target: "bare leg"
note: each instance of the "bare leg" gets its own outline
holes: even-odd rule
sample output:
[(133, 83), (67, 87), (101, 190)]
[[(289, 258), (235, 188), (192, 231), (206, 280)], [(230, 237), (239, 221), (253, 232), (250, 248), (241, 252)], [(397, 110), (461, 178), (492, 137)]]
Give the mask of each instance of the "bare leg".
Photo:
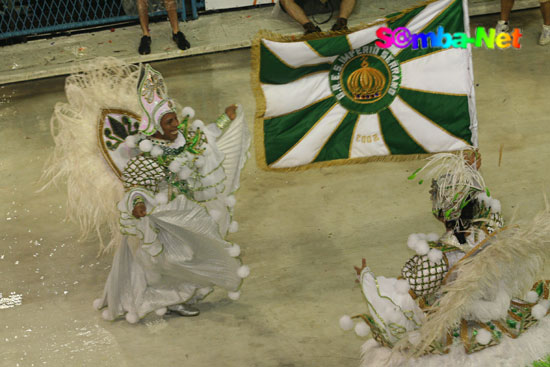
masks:
[(347, 22), (348, 17), (350, 16), (355, 6), (356, 0), (342, 0), (340, 8), (339, 16), (336, 21), (332, 28), (332, 31), (348, 31)]
[(148, 0), (138, 0), (138, 10), (140, 23), (143, 35), (148, 36), (150, 36), (148, 25), (149, 25), (148, 6)]
[(302, 8), (296, 4), (294, 0), (280, 0), (281, 6), (283, 6), (287, 13), (295, 20), (302, 25), (303, 25), (310, 22)]
[(514, 4), (514, 0), (501, 0), (501, 14), (500, 19), (505, 21), (508, 22), (510, 17), (510, 14)]
[(541, 8), (541, 12), (543, 17), (544, 25), (550, 26), (550, 1), (545, 1), (547, 2), (542, 2), (540, 8)]
[[(165, 7), (167, 11), (170, 23), (172, 29), (172, 33), (175, 34), (180, 31), (179, 30), (178, 18), (177, 9), (177, 5), (175, 0), (165, 0)], [(184, 1), (186, 0), (181, 0)]]
[(356, 0), (342, 0), (341, 4), (340, 9), (339, 17), (341, 18), (348, 19), (352, 12), (355, 6)]

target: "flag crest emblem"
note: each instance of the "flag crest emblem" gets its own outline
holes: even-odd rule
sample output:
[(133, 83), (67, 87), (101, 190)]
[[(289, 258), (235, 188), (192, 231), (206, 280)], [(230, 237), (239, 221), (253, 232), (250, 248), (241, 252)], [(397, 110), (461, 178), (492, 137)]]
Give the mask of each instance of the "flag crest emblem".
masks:
[(342, 54), (334, 60), (329, 73), (329, 82), (333, 94), (340, 104), (349, 111), (361, 114), (374, 114), (387, 107), (393, 100), (397, 94), (401, 80), (401, 72), (399, 63), (391, 52), (375, 46), (365, 46)]

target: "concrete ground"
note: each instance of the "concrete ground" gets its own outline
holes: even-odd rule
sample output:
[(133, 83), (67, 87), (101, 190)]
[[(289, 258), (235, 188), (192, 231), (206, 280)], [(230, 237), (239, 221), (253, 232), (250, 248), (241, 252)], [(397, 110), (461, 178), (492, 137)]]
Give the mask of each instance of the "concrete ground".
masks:
[[(0, 85), (15, 82), (68, 74), (79, 70), (81, 65), (98, 56), (113, 56), (130, 63), (147, 62), (185, 57), (202, 54), (250, 47), (251, 41), (260, 28), (279, 33), (301, 35), (303, 28), (284, 13), (273, 14), (273, 6), (202, 15), (196, 20), (180, 24), (182, 30), (190, 41), (192, 47), (185, 51), (178, 50), (171, 38), (168, 22), (150, 23), (152, 41), (151, 54), (142, 56), (137, 53), (141, 32), (139, 25), (53, 38), (37, 40), (22, 44), (0, 47)], [(358, 1), (349, 23), (353, 26), (370, 22), (385, 15), (416, 5), (418, 0), (389, 1), (385, 0)], [(469, 0), (471, 15), (494, 13), (499, 11), (499, 0)], [(516, 0), (515, 9), (524, 9), (538, 6), (538, 0)], [(321, 26), (325, 30), (329, 30), (335, 20)], [(327, 17), (317, 16), (317, 21), (323, 21)]]
[[(48, 123), (55, 103), (65, 100), (62, 77), (41, 80), (0, 86), (0, 293), (0, 366), (81, 366), (296, 367), (353, 367), (359, 365), (359, 347), (364, 341), (350, 332), (342, 332), (337, 324), (340, 315), (362, 313), (366, 308), (352, 269), (364, 256), (375, 273), (388, 276), (396, 275), (407, 258), (413, 254), (406, 246), (407, 235), (414, 232), (441, 232), (440, 224), (432, 218), (427, 186), (407, 181), (406, 177), (423, 163), (418, 161), (378, 163), (324, 168), (292, 173), (275, 173), (258, 170), (253, 155), (242, 173), (242, 187), (237, 194), (236, 217), (241, 229), (229, 238), (242, 246), (244, 260), (252, 269), (239, 302), (228, 301), (222, 292), (216, 292), (200, 306), (202, 313), (198, 318), (150, 317), (135, 326), (122, 321), (106, 322), (90, 305), (100, 295), (110, 267), (111, 255), (96, 258), (98, 247), (95, 240), (79, 241), (77, 225), (63, 221), (67, 188), (62, 186), (37, 193), (39, 176), (53, 145)], [(548, 193), (550, 143), (549, 119), (550, 113), (550, 48), (536, 45), (541, 23), (539, 11), (531, 10), (513, 13), (514, 26), (522, 26), (524, 33), (521, 50), (473, 50), (480, 146), (484, 161), (482, 170), (493, 195), (501, 200), (505, 217), (530, 218), (544, 207), (543, 193)], [(244, 104), (251, 130), (255, 106), (250, 84), (250, 55), (247, 49), (179, 59), (152, 64), (165, 75), (172, 98), (194, 107), (202, 120), (213, 120), (226, 105), (236, 102)], [(472, 17), (471, 26), (494, 27), (497, 16)], [(499, 167), (499, 149), (503, 147), (503, 157)]]

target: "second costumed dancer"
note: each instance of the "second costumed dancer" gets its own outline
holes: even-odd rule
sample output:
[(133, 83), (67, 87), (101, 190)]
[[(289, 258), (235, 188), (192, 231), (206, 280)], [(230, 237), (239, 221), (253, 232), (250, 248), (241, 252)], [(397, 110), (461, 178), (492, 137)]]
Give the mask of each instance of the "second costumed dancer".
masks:
[(160, 315), (171, 312), (186, 316), (196, 316), (200, 312), (194, 305), (212, 292), (215, 286), (227, 289), (230, 299), (238, 299), (243, 278), (248, 276), (249, 268), (240, 261), (240, 247), (225, 240), (227, 233), (237, 231), (239, 225), (231, 219), (236, 201), (233, 194), (239, 187), (240, 172), (248, 157), (250, 137), (242, 109), (231, 105), (216, 122), (206, 125), (200, 120), (192, 121), (195, 112), (189, 107), (183, 109), (181, 119), (177, 115), (177, 104), (168, 97), (166, 85), (161, 74), (148, 65), (128, 65), (115, 59), (97, 59), (83, 72), (67, 77), (66, 88), (68, 103), (57, 103), (52, 121), (56, 148), (46, 173), (51, 183), (65, 177), (68, 183), (68, 204), (70, 216), (81, 224), (84, 234), (109, 227), (112, 239), (106, 249), (116, 249), (112, 267), (101, 298), (94, 301), (94, 308), (103, 309), (102, 318), (113, 320), (123, 315), (129, 323), (135, 323), (152, 311)]
[(546, 316), (550, 307), (549, 294), (549, 281), (538, 280), (544, 266), (550, 262), (550, 215), (546, 212), (540, 214), (531, 222), (521, 226), (503, 227), (500, 202), (492, 198), (478, 170), (481, 159), (477, 153), (463, 151), (458, 154), (442, 153), (431, 156), (427, 165), (413, 174), (410, 178), (422, 175), (433, 178), (431, 193), (433, 215), (445, 225), (445, 233), (441, 236), (434, 234), (412, 234), (408, 240), (408, 247), (417, 253), (404, 265), (398, 278), (376, 277), (364, 261), (361, 267), (356, 269), (367, 306), (366, 312), (353, 318), (359, 321), (356, 325), (349, 316), (341, 317), (340, 324), (345, 330), (354, 328), (361, 337), (371, 334), (373, 338), (364, 344), (362, 366), (456, 366), (523, 365), (545, 356), (549, 352), (542, 335), (550, 330), (550, 322)]

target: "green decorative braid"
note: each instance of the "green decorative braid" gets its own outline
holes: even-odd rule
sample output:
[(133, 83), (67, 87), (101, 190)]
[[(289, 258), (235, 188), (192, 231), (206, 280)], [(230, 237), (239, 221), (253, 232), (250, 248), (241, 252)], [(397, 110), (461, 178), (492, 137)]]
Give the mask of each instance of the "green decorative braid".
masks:
[(219, 117), (215, 122), (218, 127), (222, 132), (227, 129), (227, 127), (231, 124), (232, 120), (228, 117), (228, 115), (224, 113), (224, 114)]

